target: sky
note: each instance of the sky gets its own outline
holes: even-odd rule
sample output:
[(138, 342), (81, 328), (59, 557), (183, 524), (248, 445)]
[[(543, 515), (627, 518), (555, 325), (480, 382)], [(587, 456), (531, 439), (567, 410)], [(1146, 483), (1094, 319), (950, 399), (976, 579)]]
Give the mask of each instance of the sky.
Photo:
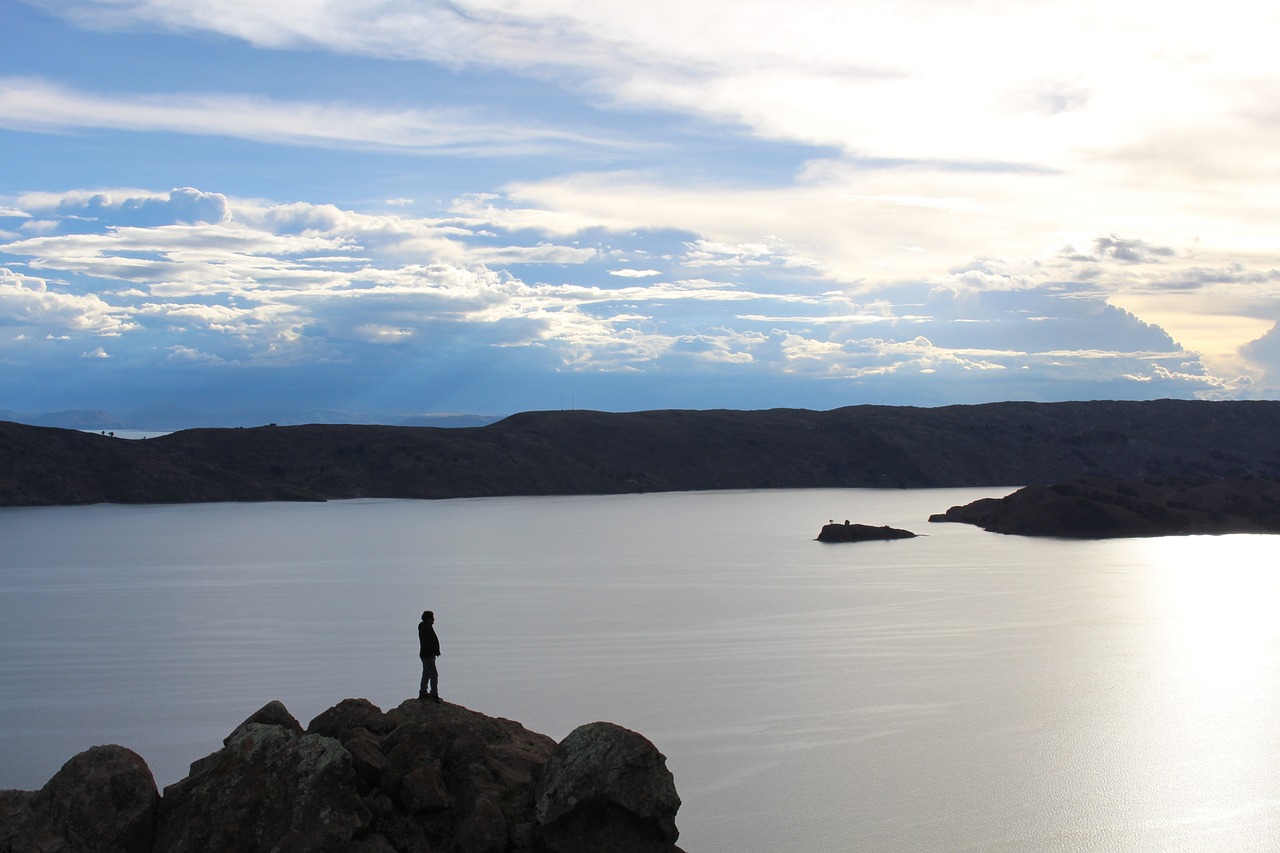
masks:
[(7, 45), (0, 55), (0, 412), (177, 409), (208, 413), (251, 412), (287, 421), (558, 409), (829, 408), (866, 403), (925, 406), (1010, 400), (1277, 398), (1280, 382), (1280, 6), (1224, 0), (1210, 6), (1111, 0), (903, 0), (893, 3), (840, 0), (452, 0), (0, 0)]

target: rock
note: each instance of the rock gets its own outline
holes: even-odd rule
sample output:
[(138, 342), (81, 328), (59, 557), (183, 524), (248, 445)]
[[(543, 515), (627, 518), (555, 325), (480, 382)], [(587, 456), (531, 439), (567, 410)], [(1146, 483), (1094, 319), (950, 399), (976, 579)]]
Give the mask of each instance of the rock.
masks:
[(307, 728), (307, 732), (329, 736), (345, 741), (348, 735), (358, 730), (364, 730), (381, 736), (391, 731), (392, 725), (383, 712), (368, 699), (346, 699), (314, 718)]
[(371, 790), (379, 785), (387, 768), (387, 759), (382, 750), (382, 739), (364, 730), (359, 730), (342, 742), (352, 759), (353, 767), (362, 784), (362, 790)]
[(146, 853), (152, 849), (154, 823), (159, 797), (151, 772), (141, 757), (120, 745), (94, 746), (73, 757), (37, 793), (6, 791), (0, 798), (0, 851), (101, 851), (105, 853)]
[(502, 853), (510, 848), (510, 839), (508, 827), (502, 810), (488, 797), (482, 796), (476, 800), (475, 804), (460, 824), (456, 837), (457, 846), (460, 853)]
[(269, 702), (233, 730), (219, 750), (192, 763), (190, 775), (159, 793), (143, 759), (120, 746), (96, 747), (72, 759), (38, 792), (0, 791), (0, 853), (100, 851), (115, 853), (194, 853), (198, 851), (343, 851), (347, 853), (588, 853), (675, 853), (675, 816), (680, 803), (663, 756), (642, 736), (605, 722), (579, 728), (560, 744), (511, 720), (491, 717), (452, 704), (408, 700), (386, 714), (365, 699), (346, 699), (316, 717), (305, 732), (281, 702)]
[(296, 719), (279, 700), (272, 700), (240, 724), (223, 742), (225, 746), (241, 732), (247, 725), (254, 724), (275, 725), (280, 727), (287, 732), (295, 734), (302, 734), (303, 730), (300, 723)]
[(816, 541), (832, 543), (837, 542), (859, 542), (913, 538), (917, 535), (907, 530), (894, 528), (887, 526), (872, 526), (861, 524), (851, 524), (847, 520), (843, 524), (831, 523), (824, 525)]
[(157, 825), (155, 850), (159, 853), (212, 850), (261, 851), (301, 851), (341, 849), (369, 824), (371, 815), (357, 792), (357, 781), (350, 756), (337, 740), (318, 735), (299, 735), (278, 724), (245, 723), (234, 732), (223, 749), (193, 767), (193, 775), (165, 789)]
[(388, 761), (381, 786), (401, 809), (417, 817), (431, 845), (446, 847), (463, 832), (472, 844), (496, 834), (492, 808), (497, 808), (509, 850), (527, 850), (527, 828), (533, 821), (534, 805), (533, 792), (537, 777), (557, 745), (552, 738), (527, 730), (517, 722), (483, 715), (453, 704), (409, 700), (386, 714), (394, 727), (381, 744)]
[(611, 723), (597, 722), (578, 727), (558, 745), (547, 764), (537, 788), (536, 815), (546, 848), (557, 853), (586, 853), (590, 851), (648, 851), (673, 850), (679, 835), (674, 818), (681, 803), (663, 755), (642, 735)]

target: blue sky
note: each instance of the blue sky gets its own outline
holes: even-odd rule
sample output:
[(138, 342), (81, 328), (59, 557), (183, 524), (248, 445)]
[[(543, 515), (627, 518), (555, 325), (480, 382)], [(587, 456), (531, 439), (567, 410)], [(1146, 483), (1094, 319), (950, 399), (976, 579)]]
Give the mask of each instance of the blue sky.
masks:
[(284, 420), (348, 413), (357, 420), (429, 413), (501, 414), (530, 409), (753, 408), (1153, 397), (1274, 398), (1280, 385), (1280, 56), (1280, 11), (1232, 0), (1206, 8), (1136, 2), (847, 3), (830, 0), (669, 2), (318, 0), (0, 0), (7, 36), (0, 72), (0, 411), (170, 406), (208, 413), (250, 410)]

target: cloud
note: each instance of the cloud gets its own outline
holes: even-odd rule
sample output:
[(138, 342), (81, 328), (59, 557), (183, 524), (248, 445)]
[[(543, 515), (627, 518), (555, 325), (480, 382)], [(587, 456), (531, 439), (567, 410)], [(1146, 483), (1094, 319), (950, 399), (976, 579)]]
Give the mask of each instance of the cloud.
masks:
[(1211, 23), (1189, 10), (1086, 2), (956, 4), (930, 0), (907, 7), (799, 0), (782, 16), (769, 0), (658, 1), (642, 6), (534, 0), (514, 6), (477, 0), (447, 4), (343, 4), (295, 1), (266, 8), (244, 0), (90, 2), (61, 3), (58, 12), (91, 26), (218, 32), (269, 49), (321, 49), (347, 54), (438, 63), (455, 68), (496, 67), (558, 79), (615, 103), (677, 110), (748, 128), (756, 135), (836, 145), (864, 155), (915, 159), (1043, 161), (1069, 153), (1101, 150), (1111, 139), (1142, 141), (1145, 128), (1195, 127), (1188, 114), (1219, 113), (1251, 100), (1256, 82), (1274, 78), (1269, 39), (1275, 16), (1241, 0), (1219, 3)]
[[(112, 334), (112, 352), (163, 376), (194, 369), (204, 382), (220, 372), (284, 372), (302, 377), (434, 375), (482, 364), (545, 382), (553, 376), (678, 377), (681, 386), (711, 379), (764, 394), (775, 382), (792, 381), (823, 398), (838, 396), (837, 387), (919, 401), (933, 395), (959, 393), (960, 381), (994, 389), (992, 375), (1016, 376), (1028, 396), (1075, 383), (1117, 394), (1116, 382), (1177, 396), (1217, 392), (1220, 385), (1163, 331), (1106, 302), (1093, 284), (1015, 273), (996, 260), (957, 271), (944, 280), (907, 282), (866, 291), (816, 270), (786, 240), (768, 234), (753, 243), (687, 239), (687, 233), (579, 232), (571, 243), (548, 240), (544, 232), (504, 229), (463, 217), (447, 219), (360, 213), (333, 205), (277, 204), (182, 189), (167, 193), (132, 191), (25, 195), (14, 202), (32, 215), (59, 223), (54, 233), (0, 243), (11, 269), (0, 282), (0, 309), (13, 325), (64, 338), (67, 358), (97, 351), (79, 341)], [(5, 345), (5, 357), (34, 352), (34, 337)], [(618, 268), (614, 257), (659, 261), (653, 268)], [(706, 267), (726, 273), (724, 281), (699, 276)], [(41, 276), (11, 271), (20, 263)]]
[(174, 361), (213, 365), (221, 365), (226, 363), (224, 359), (216, 355), (199, 351), (190, 347), (179, 345), (170, 346), (167, 360)]
[(1262, 336), (1244, 345), (1240, 351), (1243, 357), (1259, 366), (1261, 374), (1248, 396), (1273, 398), (1280, 393), (1280, 322), (1277, 322)]
[(1072, 254), (1068, 256), (1070, 260), (1087, 261), (1100, 261), (1111, 260), (1126, 264), (1150, 263), (1173, 257), (1175, 253), (1173, 249), (1167, 246), (1153, 246), (1142, 240), (1121, 238), (1113, 234), (1094, 238), (1093, 251), (1090, 255)]
[[(783, 381), (937, 400), (986, 388), (1041, 397), (1068, 387), (1104, 394), (1223, 394), (1269, 382), (1280, 265), (1273, 224), (1280, 164), (1280, 60), (1271, 45), (1280, 13), (1240, 0), (1224, 0), (1210, 17), (1193, 7), (1077, 2), (861, 4), (798, 0), (781, 13), (769, 0), (658, 0), (642, 5), (561, 0), (335, 3), (312, 0), (67, 0), (46, 10), (102, 32), (214, 33), (264, 51), (201, 38), (201, 60), (259, 59), (318, 74), (301, 96), (284, 76), (195, 69), (153, 85), (140, 70), (69, 85), (51, 77), (0, 76), (0, 127), (58, 135), (19, 143), (188, 137), (242, 140), (311, 150), (294, 154), (331, 166), (332, 197), (383, 200), (329, 204), (234, 197), (257, 191), (293, 199), (321, 192), (310, 175), (273, 178), (275, 190), (259, 189), (229, 154), (216, 192), (117, 188), (0, 198), (0, 314), (5, 352), (75, 357), (109, 334), (116, 365), (152, 360), (206, 372), (304, 366), (332, 379), (347, 365), (404, 378), (427, 374), (454, 359), (522, 377), (609, 374), (656, 387), (743, 387), (787, 395)], [(412, 177), (399, 155), (488, 156), (483, 175), (455, 166)], [(377, 86), (353, 74), (335, 95), (333, 67), (364, 72), (377, 65)], [(232, 90), (206, 91), (201, 81), (232, 79)], [(550, 152), (554, 159), (513, 165), (511, 159)]]
[(228, 221), (230, 217), (226, 197), (221, 194), (203, 192), (189, 187), (172, 189), (165, 197), (154, 194), (115, 196), (109, 193), (77, 194), (61, 196), (52, 212), (65, 219), (78, 219), (117, 225), (144, 227), (179, 224), (218, 224)]
[(609, 275), (627, 278), (648, 278), (662, 275), (662, 271), (650, 269), (637, 270), (637, 269), (624, 268), (622, 269), (609, 270)]
[(96, 294), (78, 294), (51, 290), (44, 280), (16, 273), (0, 266), (0, 327), (14, 327), (27, 328), (51, 334), (71, 331), (100, 336), (118, 335), (137, 327), (127, 309), (110, 305)]
[(141, 132), (164, 132), (245, 139), (259, 142), (331, 148), (403, 150), (410, 153), (491, 156), (586, 148), (609, 149), (624, 147), (621, 141), (574, 131), (486, 118), (477, 110), (452, 107), (421, 109), (387, 107), (380, 109), (346, 103), (284, 101), (259, 95), (227, 94), (106, 95), (80, 91), (34, 78), (0, 77), (0, 128), (45, 133), (87, 128)]

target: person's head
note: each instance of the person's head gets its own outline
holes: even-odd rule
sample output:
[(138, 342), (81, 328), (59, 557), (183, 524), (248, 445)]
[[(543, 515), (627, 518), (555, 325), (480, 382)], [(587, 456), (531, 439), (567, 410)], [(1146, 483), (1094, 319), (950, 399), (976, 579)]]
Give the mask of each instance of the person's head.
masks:
[(434, 620), (434, 616), (433, 612), (428, 610), (423, 612), (422, 616), (422, 620), (425, 622), (432, 623)]

